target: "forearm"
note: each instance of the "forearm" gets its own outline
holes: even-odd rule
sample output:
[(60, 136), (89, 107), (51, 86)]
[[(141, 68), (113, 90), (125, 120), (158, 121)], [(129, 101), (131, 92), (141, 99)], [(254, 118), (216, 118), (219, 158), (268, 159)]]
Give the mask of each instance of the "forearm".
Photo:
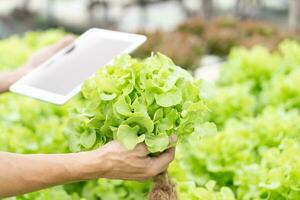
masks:
[(42, 189), (47, 187), (85, 179), (91, 175), (89, 175), (88, 160), (85, 159), (91, 156), (86, 156), (87, 152), (75, 154), (55, 154), (49, 155), (45, 154), (27, 155), (0, 152), (0, 198), (5, 197), (18, 195)]
[[(45, 154), (25, 155), (10, 153), (0, 152), (0, 198), (18, 195), (34, 191), (55, 185), (63, 184), (76, 181), (98, 178), (107, 178), (127, 180), (146, 180), (166, 170), (170, 162), (174, 159), (175, 149), (171, 148), (157, 157), (150, 157), (147, 147), (144, 143), (140, 143), (132, 150), (127, 150), (119, 141), (111, 141), (102, 147), (96, 150), (78, 153), (62, 154)], [(169, 144), (173, 144), (177, 140), (173, 138)]]

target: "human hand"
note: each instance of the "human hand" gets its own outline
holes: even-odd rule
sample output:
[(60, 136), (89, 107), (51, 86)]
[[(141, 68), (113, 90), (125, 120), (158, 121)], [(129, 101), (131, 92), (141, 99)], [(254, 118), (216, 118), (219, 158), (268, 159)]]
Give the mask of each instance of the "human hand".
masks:
[[(59, 154), (28, 154), (24, 155), (14, 153), (0, 152), (0, 189), (0, 198), (18, 195), (35, 191), (52, 186), (83, 180), (99, 178), (121, 179), (128, 180), (137, 180), (142, 181), (155, 176), (166, 170), (170, 162), (174, 159), (175, 151), (174, 147), (167, 150), (156, 157), (150, 157), (145, 144), (143, 143), (138, 144), (133, 150), (127, 150), (119, 141), (113, 141), (108, 143), (101, 148), (96, 150), (77, 153)], [(176, 135), (170, 137), (170, 146), (174, 145), (176, 141)]]
[(24, 66), (20, 68), (20, 71), (23, 72), (23, 75), (29, 72), (40, 65), (46, 61), (58, 52), (69, 45), (74, 41), (75, 37), (71, 35), (68, 35), (55, 44), (48, 46), (45, 47), (41, 49), (36, 52), (29, 58), (27, 62)]
[(47, 60), (60, 50), (72, 43), (74, 41), (74, 37), (70, 35), (64, 38), (59, 42), (53, 45), (45, 47), (41, 49), (32, 55), (24, 66), (14, 71), (2, 73), (0, 75), (0, 93), (8, 91), (8, 89), (12, 84), (18, 80), (23, 76), (41, 64)]
[[(174, 159), (175, 153), (175, 148), (173, 147), (169, 148), (158, 156), (154, 157), (150, 157), (146, 145), (143, 143), (138, 144), (133, 150), (127, 150), (119, 141), (113, 141), (108, 143), (101, 148), (90, 152), (92, 155), (90, 160), (89, 160), (87, 173), (84, 179), (103, 178), (117, 179), (128, 180), (134, 180), (143, 181), (155, 176), (159, 174), (167, 169), (170, 162)], [(170, 137), (170, 146), (173, 146), (176, 142), (177, 138), (175, 134)]]

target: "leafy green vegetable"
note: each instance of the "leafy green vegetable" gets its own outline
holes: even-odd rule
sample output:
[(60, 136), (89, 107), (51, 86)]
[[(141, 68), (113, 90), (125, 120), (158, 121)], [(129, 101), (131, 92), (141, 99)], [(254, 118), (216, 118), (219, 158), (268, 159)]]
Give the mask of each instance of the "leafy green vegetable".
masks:
[[(7, 200), (63, 200), (80, 200), (79, 196), (75, 194), (73, 195), (68, 194), (61, 185), (50, 189), (46, 189), (38, 192), (34, 192), (29, 194), (27, 194), (20, 196), (15, 197), (7, 198)], [(83, 200), (82, 198), (81, 200)]]
[(276, 69), (280, 67), (280, 61), (281, 63), (280, 56), (276, 53), (270, 53), (267, 49), (258, 46), (250, 50), (240, 47), (235, 48), (230, 52), (229, 56), (229, 60), (222, 69), (222, 70), (219, 82), (224, 85), (227, 85), (235, 83), (241, 83), (245, 81), (254, 81), (255, 87), (259, 87), (264, 80), (269, 80), (272, 74)]
[(64, 127), (66, 120), (68, 104), (63, 107), (58, 107), (25, 97), (7, 93), (0, 96), (0, 131), (1, 129), (0, 138), (1, 143), (0, 150), (21, 153), (54, 153), (67, 152), (68, 148), (67, 142), (63, 133)]
[(209, 97), (208, 92), (203, 93), (202, 88), (208, 87), (206, 83), (200, 80), (194, 80), (190, 74), (184, 70), (174, 65), (170, 59), (161, 54), (156, 54), (144, 60), (136, 60), (127, 55), (122, 56), (117, 59), (111, 64), (99, 69), (96, 75), (86, 81), (82, 88), (82, 92), (84, 99), (81, 107), (77, 107), (67, 130), (70, 140), (70, 146), (72, 151), (77, 151), (94, 148), (113, 139), (121, 141), (128, 149), (133, 149), (139, 142), (145, 142), (150, 152), (154, 153), (163, 151), (169, 146), (169, 136), (174, 133), (180, 136), (186, 135), (195, 132), (202, 134), (209, 131), (209, 135), (216, 131), (214, 124), (207, 124), (206, 121), (209, 110), (204, 99)]
[[(230, 187), (237, 199), (247, 200), (258, 199), (274, 199), (293, 200), (299, 198), (298, 182), (299, 170), (299, 158), (298, 154), (300, 129), (299, 96), (298, 88), (300, 44), (290, 41), (286, 41), (280, 44), (280, 51), (274, 54), (269, 53), (262, 57), (254, 52), (268, 52), (263, 49), (255, 50), (235, 49), (236, 56), (230, 57), (228, 62), (222, 69), (221, 76), (215, 98), (211, 99), (208, 104), (212, 109), (211, 120), (222, 125), (221, 130), (215, 137), (204, 138), (200, 140), (194, 135), (190, 136), (187, 146), (178, 147), (177, 159), (175, 168), (171, 168), (172, 177), (178, 177), (180, 182), (187, 181), (203, 186), (210, 180), (216, 181), (216, 187), (220, 188), (223, 186)], [(188, 190), (188, 194), (193, 193)]]
[(219, 87), (214, 91), (216, 91), (214, 97), (208, 100), (208, 104), (212, 111), (210, 114), (210, 119), (220, 127), (222, 127), (227, 120), (231, 118), (235, 118), (240, 119), (247, 116), (254, 116), (256, 110), (257, 104), (255, 95), (253, 95), (251, 91), (253, 84), (249, 83), (236, 84), (229, 86), (225, 86)]
[(193, 182), (181, 183), (180, 183), (178, 187), (179, 187), (181, 192), (179, 195), (179, 199), (200, 200), (198, 199), (213, 200), (235, 200), (235, 198), (234, 194), (230, 188), (226, 187), (221, 187), (220, 191), (216, 191), (215, 187), (215, 183), (214, 181), (210, 181), (204, 186), (206, 187), (197, 187)]
[(85, 199), (92, 200), (104, 199), (115, 200), (135, 200), (146, 199), (146, 197), (150, 187), (150, 182), (142, 183), (130, 181), (115, 180), (99, 179), (100, 180), (91, 181), (87, 182), (83, 189), (82, 195)]

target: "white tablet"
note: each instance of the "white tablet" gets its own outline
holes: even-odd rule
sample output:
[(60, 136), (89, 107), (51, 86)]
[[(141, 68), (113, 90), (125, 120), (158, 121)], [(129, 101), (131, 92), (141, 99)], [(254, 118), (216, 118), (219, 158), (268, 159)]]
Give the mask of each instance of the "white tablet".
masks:
[(81, 86), (83, 82), (96, 72), (98, 68), (104, 66), (113, 60), (114, 57), (124, 53), (130, 53), (146, 40), (146, 36), (93, 28), (87, 31), (83, 34), (70, 45), (59, 52), (40, 66), (22, 78), (10, 87), (10, 91), (14, 92), (35, 98), (56, 104), (63, 104), (80, 91)]

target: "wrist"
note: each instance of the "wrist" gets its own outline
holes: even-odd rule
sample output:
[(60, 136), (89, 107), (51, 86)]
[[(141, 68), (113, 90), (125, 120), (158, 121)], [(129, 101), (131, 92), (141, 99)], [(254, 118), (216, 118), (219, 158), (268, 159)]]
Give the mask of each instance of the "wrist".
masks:
[(98, 150), (83, 152), (78, 153), (79, 158), (80, 156), (80, 161), (78, 166), (78, 170), (75, 170), (78, 172), (77, 179), (80, 180), (86, 180), (104, 177), (107, 171), (111, 170), (111, 165), (108, 158), (107, 154), (99, 149), (100, 150)]

